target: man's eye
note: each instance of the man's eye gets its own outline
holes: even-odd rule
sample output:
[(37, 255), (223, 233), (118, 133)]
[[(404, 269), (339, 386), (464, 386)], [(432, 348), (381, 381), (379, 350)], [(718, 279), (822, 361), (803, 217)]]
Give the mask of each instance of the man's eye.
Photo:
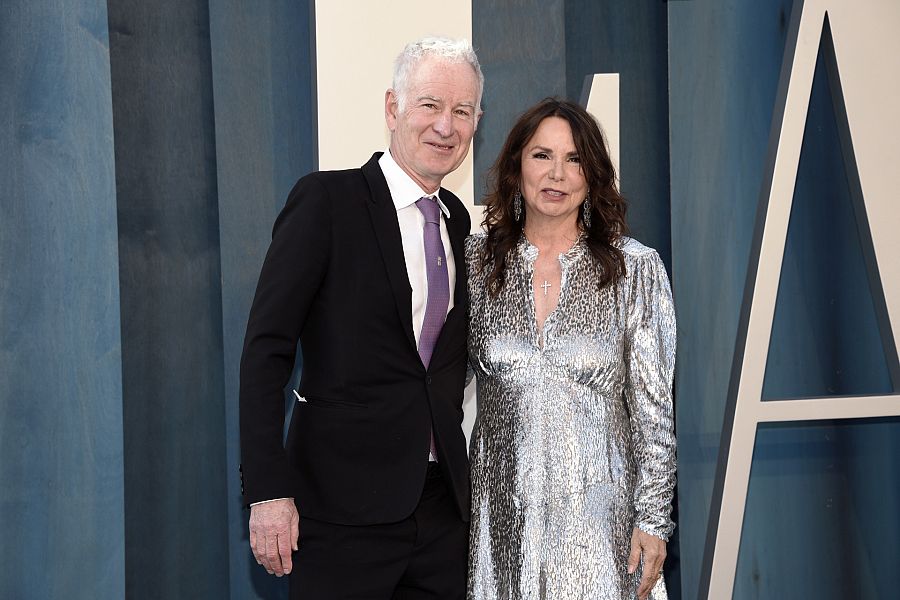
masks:
[(423, 103), (422, 106), (430, 109), (434, 109), (437, 108), (437, 105), (433, 103)]
[(464, 117), (465, 118), (469, 118), (472, 114), (468, 111), (463, 109), (458, 109), (456, 112), (458, 116)]

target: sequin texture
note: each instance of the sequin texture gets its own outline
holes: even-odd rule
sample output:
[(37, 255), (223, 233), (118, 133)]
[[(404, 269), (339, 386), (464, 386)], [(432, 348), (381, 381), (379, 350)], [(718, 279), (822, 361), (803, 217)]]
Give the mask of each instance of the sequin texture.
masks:
[[(473, 493), (468, 592), (469, 600), (634, 599), (641, 572), (629, 576), (626, 571), (633, 526), (667, 540), (674, 528), (670, 516), (675, 477), (675, 444), (671, 393), (675, 350), (675, 316), (667, 274), (657, 252), (628, 237), (620, 240), (628, 273), (614, 285), (598, 289), (596, 267), (582, 239), (560, 257), (562, 276), (558, 306), (547, 318), (542, 332), (537, 331), (531, 280), (538, 250), (523, 237), (508, 261), (505, 285), (497, 297), (490, 296), (477, 260), (486, 237), (481, 233), (467, 239), (466, 260), (469, 275), (470, 313), (469, 361), (477, 379), (478, 413), (470, 448)], [(650, 597), (666, 598), (666, 590), (661, 578)]]

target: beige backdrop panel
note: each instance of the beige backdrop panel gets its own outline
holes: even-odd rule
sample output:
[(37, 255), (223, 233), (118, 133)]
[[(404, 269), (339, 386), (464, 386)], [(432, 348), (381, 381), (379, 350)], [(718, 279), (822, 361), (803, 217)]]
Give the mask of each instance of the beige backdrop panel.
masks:
[[(387, 149), (389, 137), (384, 118), (384, 92), (391, 87), (393, 60), (408, 42), (429, 35), (472, 39), (471, 0), (444, 0), (437, 9), (435, 5), (411, 0), (394, 0), (388, 3), (365, 0), (317, 0), (316, 5), (316, 36), (319, 168), (325, 170), (358, 167), (368, 160), (373, 151)], [(443, 185), (458, 195), (474, 213), (472, 149), (460, 168), (445, 179)]]

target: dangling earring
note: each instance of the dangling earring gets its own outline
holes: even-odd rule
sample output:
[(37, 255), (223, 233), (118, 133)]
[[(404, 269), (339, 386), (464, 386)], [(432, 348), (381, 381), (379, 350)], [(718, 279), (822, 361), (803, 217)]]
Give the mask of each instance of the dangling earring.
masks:
[(583, 205), (583, 221), (585, 229), (589, 229), (591, 226), (591, 206), (589, 190), (588, 189), (588, 194), (585, 198)]
[(521, 193), (519, 188), (516, 189), (513, 200), (513, 215), (516, 222), (520, 221), (521, 217), (522, 203), (522, 198)]

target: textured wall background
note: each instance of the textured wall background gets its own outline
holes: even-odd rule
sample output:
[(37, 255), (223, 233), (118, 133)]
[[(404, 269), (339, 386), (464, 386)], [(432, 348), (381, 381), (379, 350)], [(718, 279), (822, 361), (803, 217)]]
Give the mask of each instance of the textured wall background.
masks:
[(0, 7), (0, 253), (0, 516), (0, 598), (120, 598), (125, 594), (125, 537), (123, 472), (122, 367), (113, 133), (106, 3), (98, 0), (46, 1), (9, 0)]
[[(0, 533), (7, 542), (0, 550), (0, 598), (284, 598), (285, 582), (266, 576), (250, 557), (238, 480), (237, 368), (246, 316), (273, 221), (295, 179), (316, 167), (314, 19), (312, 2), (211, 0), (140, 2), (133, 0), (9, 0), (0, 9), (0, 368)], [(515, 116), (545, 95), (580, 98), (585, 75), (597, 72), (621, 73), (622, 184), (635, 237), (657, 248), (671, 269), (680, 324), (677, 376), (680, 523), (667, 572), (672, 598), (696, 596), (725, 396), (792, 0), (662, 2), (473, 0), (473, 38), (486, 74), (485, 111), (474, 145), (476, 196)], [(883, 567), (900, 556), (900, 422), (891, 420), (763, 428), (758, 437), (734, 597), (875, 597), (892, 589), (892, 573)], [(885, 391), (891, 386), (874, 323), (827, 78), (820, 73), (814, 85), (767, 374), (767, 397)]]
[[(772, 116), (788, 25), (800, 3), (771, 0), (761, 3), (669, 2), (670, 101), (673, 259), (680, 332), (677, 377), (683, 596), (696, 597), (720, 432), (756, 210), (766, 163)], [(897, 419), (762, 426), (757, 435), (733, 598), (871, 598), (890, 593), (890, 583), (877, 572), (881, 556), (898, 557), (897, 540), (900, 530), (893, 511), (900, 474)], [(782, 398), (890, 391), (887, 368), (875, 323), (828, 83), (820, 57), (806, 125), (767, 368), (764, 398)], [(877, 472), (881, 476), (865, 482), (863, 478)], [(880, 497), (875, 489), (891, 490)]]

